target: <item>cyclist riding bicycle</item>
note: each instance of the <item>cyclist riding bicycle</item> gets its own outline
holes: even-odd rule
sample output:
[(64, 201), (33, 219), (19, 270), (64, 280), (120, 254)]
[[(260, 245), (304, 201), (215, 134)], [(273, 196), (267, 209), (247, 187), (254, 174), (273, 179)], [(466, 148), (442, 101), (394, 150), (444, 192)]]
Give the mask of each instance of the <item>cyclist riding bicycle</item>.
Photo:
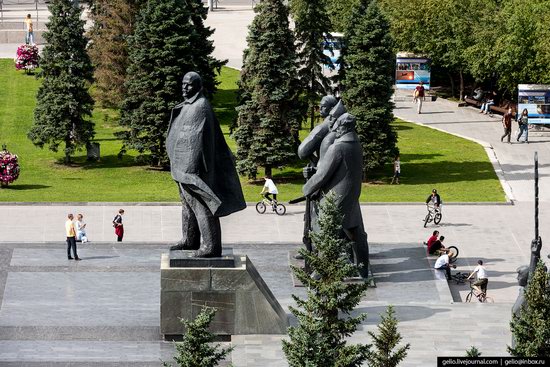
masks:
[(435, 188), (431, 191), (433, 192), (428, 196), (426, 200), (426, 204), (432, 203), (436, 212), (440, 210), (439, 209), (441, 204), (441, 199), (439, 194), (438, 194), (436, 189)]
[[(276, 186), (271, 178), (271, 176), (266, 176), (265, 178), (264, 176), (265, 182), (265, 183), (259, 195), (263, 195), (268, 201), (276, 203), (277, 201), (277, 197), (278, 191)], [(273, 198), (270, 197), (270, 195), (273, 195)]]
[(476, 267), (468, 277), (467, 279), (471, 279), (475, 273), (477, 277), (477, 281), (472, 285), (474, 289), (479, 293), (477, 294), (485, 293), (486, 291), (488, 282), (487, 273), (482, 260), (478, 260), (478, 264)]

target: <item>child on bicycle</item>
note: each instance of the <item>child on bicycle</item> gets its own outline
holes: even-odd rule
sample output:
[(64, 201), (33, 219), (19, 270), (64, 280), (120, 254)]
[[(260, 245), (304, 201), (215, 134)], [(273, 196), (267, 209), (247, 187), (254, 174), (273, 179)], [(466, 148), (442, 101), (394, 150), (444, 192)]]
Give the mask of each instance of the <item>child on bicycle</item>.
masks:
[[(276, 186), (271, 178), (271, 176), (266, 176), (265, 178), (264, 176), (265, 183), (259, 195), (263, 195), (268, 201), (276, 203), (277, 201), (277, 197), (278, 191)], [(273, 199), (269, 196), (273, 194)]]
[(426, 204), (432, 203), (434, 207), (436, 212), (438, 211), (441, 204), (441, 199), (439, 194), (438, 194), (436, 189), (435, 188), (431, 191), (433, 192), (428, 196), (426, 200)]
[(476, 267), (468, 277), (467, 280), (471, 279), (475, 273), (477, 277), (477, 281), (473, 283), (473, 287), (478, 293), (477, 295), (481, 294), (486, 292), (488, 282), (487, 273), (482, 260), (478, 260), (478, 264)]

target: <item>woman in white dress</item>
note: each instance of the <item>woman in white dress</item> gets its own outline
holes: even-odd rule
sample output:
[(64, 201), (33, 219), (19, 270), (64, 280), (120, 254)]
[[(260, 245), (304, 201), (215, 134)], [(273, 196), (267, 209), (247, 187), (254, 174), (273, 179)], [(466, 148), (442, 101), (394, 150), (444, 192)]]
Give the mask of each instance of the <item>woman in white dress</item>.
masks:
[(89, 242), (86, 233), (86, 223), (84, 223), (82, 214), (78, 214), (77, 216), (77, 220), (75, 224), (76, 227), (77, 241), (81, 241), (83, 243)]

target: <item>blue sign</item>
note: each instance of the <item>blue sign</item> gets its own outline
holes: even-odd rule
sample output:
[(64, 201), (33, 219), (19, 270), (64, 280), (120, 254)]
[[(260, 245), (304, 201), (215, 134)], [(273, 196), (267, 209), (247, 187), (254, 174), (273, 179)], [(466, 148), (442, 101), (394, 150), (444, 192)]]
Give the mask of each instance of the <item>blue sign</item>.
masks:
[(529, 124), (550, 124), (550, 85), (530, 84), (520, 84), (518, 87), (518, 117), (525, 108), (528, 112)]

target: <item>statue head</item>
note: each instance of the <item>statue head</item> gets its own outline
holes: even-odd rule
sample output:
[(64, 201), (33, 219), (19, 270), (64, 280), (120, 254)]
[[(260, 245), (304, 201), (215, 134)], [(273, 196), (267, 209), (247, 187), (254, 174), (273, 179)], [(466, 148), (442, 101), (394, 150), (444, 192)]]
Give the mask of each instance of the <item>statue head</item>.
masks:
[(356, 117), (348, 113), (343, 113), (337, 120), (334, 124), (332, 129), (335, 133), (337, 138), (339, 138), (347, 133), (355, 131)]
[(202, 80), (199, 74), (195, 72), (189, 72), (184, 75), (182, 82), (182, 93), (184, 98), (186, 99), (190, 98), (195, 95), (202, 90)]
[(332, 109), (338, 102), (339, 101), (335, 97), (331, 95), (327, 95), (322, 98), (320, 104), (320, 116), (323, 118), (327, 117)]
[(528, 282), (529, 271), (529, 267), (525, 265), (517, 268), (517, 278), (519, 286), (524, 287), (526, 287)]

